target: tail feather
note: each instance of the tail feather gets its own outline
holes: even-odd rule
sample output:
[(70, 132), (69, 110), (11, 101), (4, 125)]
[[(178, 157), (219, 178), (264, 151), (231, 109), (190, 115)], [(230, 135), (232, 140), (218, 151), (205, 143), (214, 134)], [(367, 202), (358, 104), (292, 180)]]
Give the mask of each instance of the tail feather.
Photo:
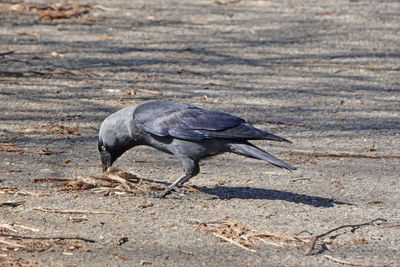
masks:
[(277, 158), (271, 154), (249, 143), (245, 144), (239, 144), (235, 143), (237, 144), (230, 144), (230, 151), (238, 154), (242, 154), (246, 156), (256, 158), (262, 160), (264, 160), (278, 167), (283, 168), (290, 170), (296, 170), (296, 168), (288, 163), (285, 162)]
[(211, 138), (216, 138), (237, 139), (254, 140), (258, 140), (262, 139), (267, 140), (283, 142), (287, 142), (291, 143), (290, 141), (284, 138), (267, 132), (254, 127), (248, 124), (242, 123), (235, 127), (225, 129), (220, 131), (199, 129), (197, 131), (201, 132), (205, 136)]

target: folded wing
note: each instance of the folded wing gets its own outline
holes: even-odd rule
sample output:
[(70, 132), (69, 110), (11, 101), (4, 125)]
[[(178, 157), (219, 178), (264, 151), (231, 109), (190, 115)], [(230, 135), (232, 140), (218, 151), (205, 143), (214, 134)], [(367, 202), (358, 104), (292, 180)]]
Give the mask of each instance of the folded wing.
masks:
[(278, 141), (288, 141), (285, 139), (265, 132), (246, 124), (244, 120), (238, 117), (222, 112), (203, 109), (199, 107), (184, 103), (168, 101), (149, 101), (137, 107), (134, 113), (134, 121), (146, 131), (159, 136), (173, 136), (171, 137), (187, 140), (200, 141), (206, 138), (246, 139), (264, 139)]

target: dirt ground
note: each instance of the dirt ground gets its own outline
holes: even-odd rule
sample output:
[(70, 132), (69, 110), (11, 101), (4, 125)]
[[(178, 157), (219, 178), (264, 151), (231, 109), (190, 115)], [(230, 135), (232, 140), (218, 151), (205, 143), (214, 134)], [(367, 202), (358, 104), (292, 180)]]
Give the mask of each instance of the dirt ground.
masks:
[[(4, 1), (0, 2), (0, 265), (5, 266), (228, 266), (400, 266), (400, 133), (400, 1), (332, 1), (263, 1), (195, 0), (81, 1), (57, 2)], [(200, 174), (187, 183), (201, 191), (188, 193), (187, 198), (152, 199), (141, 194), (96, 193), (89, 189), (65, 190), (65, 183), (52, 181), (59, 178), (80, 179), (102, 175), (97, 147), (97, 132), (102, 121), (106, 116), (123, 107), (140, 103), (149, 99), (174, 99), (231, 113), (247, 119), (256, 126), (290, 139), (292, 144), (257, 141), (258, 145), (297, 167), (298, 171), (288, 172), (259, 161), (230, 154), (221, 155), (202, 161)], [(171, 156), (147, 147), (137, 147), (122, 156), (115, 164), (116, 168), (134, 173), (140, 177), (173, 182), (182, 172), (180, 162)], [(315, 248), (306, 256), (313, 237), (339, 226), (364, 223), (368, 225), (338, 229), (316, 239)]]

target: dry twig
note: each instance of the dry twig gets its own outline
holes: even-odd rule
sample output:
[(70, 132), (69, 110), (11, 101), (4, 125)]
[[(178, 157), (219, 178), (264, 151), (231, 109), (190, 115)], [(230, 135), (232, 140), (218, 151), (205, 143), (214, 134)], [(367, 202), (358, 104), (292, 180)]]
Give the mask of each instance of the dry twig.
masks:
[(50, 20), (59, 19), (63, 19), (80, 16), (81, 15), (89, 13), (89, 10), (85, 8), (84, 8), (75, 7), (64, 10), (47, 10), (41, 13), (38, 17), (39, 20), (43, 19)]
[(15, 207), (22, 205), (22, 204), (26, 202), (24, 201), (11, 201), (13, 202), (8, 201), (6, 202), (4, 202), (0, 203), (0, 207), (6, 206)]
[(120, 171), (114, 168), (110, 168), (100, 177), (93, 176), (86, 178), (79, 178), (63, 184), (64, 190), (84, 190), (91, 189), (91, 191), (98, 193), (104, 193), (108, 194), (112, 193), (119, 194), (143, 194), (151, 192), (157, 190), (162, 190), (165, 188), (158, 184), (169, 184), (165, 182), (148, 179), (142, 179), (133, 174), (126, 172)]
[[(56, 178), (52, 177), (36, 178), (38, 177), (32, 178), (32, 182), (62, 182), (60, 191), (70, 191), (74, 190), (78, 191), (83, 190), (90, 190), (95, 193), (114, 194), (146, 194), (155, 191), (164, 190), (164, 186), (160, 185), (169, 185), (170, 183), (163, 181), (154, 180), (152, 179), (140, 178), (134, 174), (118, 170), (114, 168), (110, 168), (100, 177), (95, 176), (85, 177), (78, 177), (77, 179), (69, 178)], [(189, 191), (200, 191), (189, 186), (182, 186)]]
[(137, 206), (137, 209), (144, 209), (150, 207), (154, 206), (153, 205), (153, 203), (149, 201), (144, 201), (143, 203)]
[(118, 10), (117, 8), (113, 8), (105, 7), (101, 5), (94, 5), (91, 7), (107, 11), (118, 11)]
[(285, 153), (289, 155), (289, 156), (294, 155), (304, 155), (311, 156), (316, 158), (321, 157), (344, 158), (391, 158), (400, 159), (400, 155), (387, 155), (371, 153), (354, 153), (334, 152), (326, 152), (306, 151), (290, 151)]
[(67, 210), (51, 209), (38, 207), (36, 208), (32, 208), (35, 210), (52, 213), (69, 214), (102, 214), (115, 215), (115, 213), (114, 212), (106, 211), (85, 210)]
[(22, 148), (16, 147), (14, 146), (16, 145), (10, 144), (1, 144), (0, 142), (0, 150), (6, 152), (25, 152), (26, 150)]
[(21, 190), (15, 187), (0, 187), (0, 194), (8, 194), (21, 195), (25, 196), (29, 195), (34, 196), (43, 196), (47, 194), (45, 193), (38, 193), (34, 192), (26, 191)]
[(197, 225), (199, 231), (207, 231), (211, 232), (216, 236), (224, 240), (249, 251), (256, 251), (251, 248), (258, 248), (257, 242), (261, 242), (278, 247), (297, 247), (310, 242), (311, 237), (306, 237), (294, 236), (283, 233), (274, 233), (255, 229), (251, 227), (235, 221), (223, 221), (221, 222), (207, 222), (203, 223), (197, 222), (188, 222), (188, 224)]
[(359, 266), (368, 267), (373, 265), (365, 265), (360, 263), (356, 263), (340, 259), (335, 258), (329, 255), (322, 255), (325, 257), (335, 262), (347, 265), (354, 266)]
[(2, 231), (6, 230), (14, 232), (18, 232), (12, 225), (6, 224), (0, 224), (0, 230)]
[(44, 19), (50, 20), (59, 19), (65, 19), (78, 16), (89, 13), (90, 6), (86, 6), (78, 5), (69, 6), (51, 5), (27, 4), (21, 3), (23, 4), (15, 4), (11, 5), (10, 9), (14, 11), (19, 12), (30, 14), (36, 14), (39, 20)]
[(16, 52), (14, 51), (9, 51), (5, 52), (0, 52), (0, 57), (4, 57), (6, 55), (12, 54)]
[(304, 177), (300, 177), (300, 178), (291, 179), (290, 182), (303, 181), (301, 180), (308, 181), (312, 179), (310, 178)]
[(13, 223), (14, 230), (16, 228), (18, 228), (31, 231), (34, 232), (38, 232), (41, 231), (35, 228), (30, 227), (23, 225), (17, 224), (19, 223)]
[(391, 223), (387, 222), (382, 224), (382, 227), (385, 228), (389, 228), (400, 227), (400, 221), (396, 221), (398, 222), (389, 222)]
[(315, 128), (315, 126), (313, 125), (298, 123), (287, 122), (281, 121), (262, 121), (267, 123), (270, 124), (281, 125), (294, 126), (308, 128)]
[(304, 253), (306, 255), (310, 255), (313, 250), (314, 250), (317, 240), (321, 238), (330, 234), (331, 233), (344, 228), (354, 228), (352, 229), (358, 228), (363, 226), (372, 225), (376, 225), (378, 221), (383, 222), (387, 222), (387, 220), (386, 219), (378, 218), (371, 221), (365, 223), (357, 224), (342, 225), (334, 228), (328, 231), (317, 235), (312, 238), (310, 246), (307, 249)]
[(192, 252), (183, 250), (178, 246), (177, 249), (177, 251), (183, 254), (184, 254), (188, 255), (193, 256), (193, 253)]
[(33, 177), (35, 178), (31, 178), (31, 181), (35, 183), (38, 182), (62, 182), (75, 180), (77, 179), (71, 178), (65, 178), (49, 177)]
[(217, 233), (214, 233), (212, 234), (224, 240), (229, 242), (230, 243), (239, 247), (248, 251), (255, 252), (256, 252), (256, 250), (250, 249), (249, 248), (230, 238), (229, 238)]
[(4, 234), (0, 233), (0, 236), (8, 237), (18, 239), (22, 239), (41, 240), (80, 240), (91, 243), (95, 243), (97, 241), (90, 239), (86, 238), (77, 236), (60, 236), (42, 237), (37, 237), (25, 236), (8, 234)]
[(44, 148), (40, 150), (37, 152), (41, 155), (52, 155), (64, 153), (66, 151), (59, 151), (53, 150), (46, 148)]
[(0, 239), (0, 243), (5, 244), (5, 245), (17, 248), (24, 248), (26, 247), (19, 244), (7, 241), (3, 239)]

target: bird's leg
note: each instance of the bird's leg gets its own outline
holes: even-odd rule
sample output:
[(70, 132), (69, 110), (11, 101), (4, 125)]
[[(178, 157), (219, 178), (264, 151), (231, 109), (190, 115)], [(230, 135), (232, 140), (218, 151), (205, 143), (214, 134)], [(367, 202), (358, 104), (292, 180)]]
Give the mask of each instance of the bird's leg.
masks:
[(199, 168), (198, 161), (195, 161), (189, 158), (185, 157), (186, 158), (181, 158), (185, 173), (179, 178), (165, 189), (163, 192), (159, 193), (154, 193), (150, 195), (153, 197), (160, 198), (164, 197), (172, 191), (177, 185), (181, 186), (192, 177), (198, 174), (200, 169)]
[(191, 176), (188, 176), (183, 179), (182, 180), (178, 182), (177, 187), (182, 187), (184, 183), (188, 181), (188, 180), (194, 176), (195, 175)]
[(182, 176), (173, 183), (167, 187), (164, 191), (160, 193), (156, 193), (152, 194), (152, 196), (158, 198), (162, 198), (164, 197), (172, 191), (176, 185), (180, 183), (182, 181), (186, 179), (187, 180), (191, 178), (193, 176), (184, 174)]

